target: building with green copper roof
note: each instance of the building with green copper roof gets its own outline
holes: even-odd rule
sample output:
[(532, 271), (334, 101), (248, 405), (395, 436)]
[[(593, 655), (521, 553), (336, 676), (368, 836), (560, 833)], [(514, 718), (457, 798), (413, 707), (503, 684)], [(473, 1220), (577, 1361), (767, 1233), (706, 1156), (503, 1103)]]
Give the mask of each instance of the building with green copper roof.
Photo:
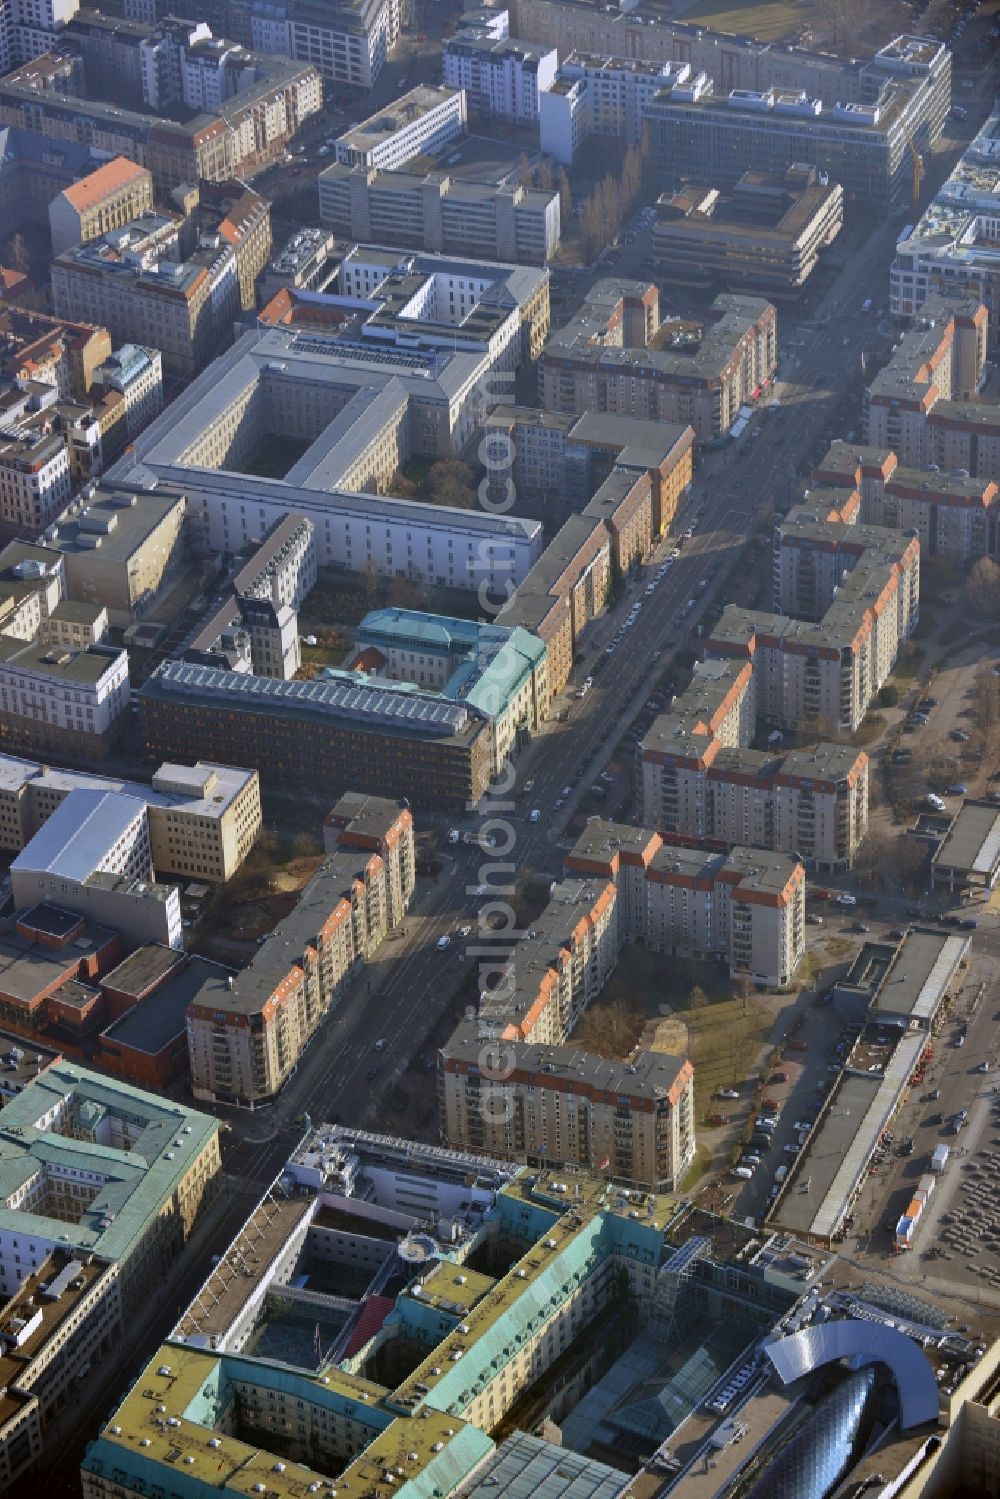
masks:
[(98, 1256), (117, 1265), (123, 1311), (159, 1280), (182, 1249), (198, 1211), (219, 1183), (220, 1157), (217, 1121), (201, 1112), (66, 1062), (58, 1062), (30, 1080), (0, 1113), (0, 1293), (12, 1295), (26, 1274), (55, 1250)]

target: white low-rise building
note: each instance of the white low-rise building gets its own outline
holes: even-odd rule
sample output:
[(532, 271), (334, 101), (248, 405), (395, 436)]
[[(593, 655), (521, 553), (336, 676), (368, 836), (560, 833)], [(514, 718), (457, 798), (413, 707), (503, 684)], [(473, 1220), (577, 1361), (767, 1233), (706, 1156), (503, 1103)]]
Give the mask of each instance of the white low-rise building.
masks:
[(335, 143), (335, 159), (345, 165), (390, 170), (401, 167), (414, 157), (437, 149), (459, 136), (466, 127), (466, 97), (463, 90), (429, 85), (419, 85), (405, 93), (372, 116), (350, 127)]

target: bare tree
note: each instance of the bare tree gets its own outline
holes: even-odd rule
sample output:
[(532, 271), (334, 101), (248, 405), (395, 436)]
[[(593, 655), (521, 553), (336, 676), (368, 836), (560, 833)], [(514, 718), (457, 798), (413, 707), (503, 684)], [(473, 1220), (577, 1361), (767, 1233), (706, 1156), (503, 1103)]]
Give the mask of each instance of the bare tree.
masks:
[(982, 618), (991, 619), (1000, 615), (1000, 566), (988, 558), (981, 556), (971, 568), (965, 587), (966, 598), (973, 611)]

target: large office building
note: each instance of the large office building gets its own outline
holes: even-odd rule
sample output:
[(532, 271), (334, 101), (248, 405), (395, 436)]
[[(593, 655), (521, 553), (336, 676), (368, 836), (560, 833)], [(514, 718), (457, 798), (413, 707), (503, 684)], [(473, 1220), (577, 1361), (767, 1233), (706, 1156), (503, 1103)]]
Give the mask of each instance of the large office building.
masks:
[(518, 263), (543, 264), (553, 256), (560, 243), (560, 200), (558, 192), (511, 183), (498, 184), (456, 180), (443, 165), (427, 171), (397, 169), (390, 171), (334, 163), (319, 175), (320, 214), (322, 225), (346, 239), (419, 249), (454, 256), (471, 255)]
[(876, 98), (867, 102), (838, 102), (828, 107), (820, 99), (778, 89), (714, 91), (707, 75), (665, 84), (646, 108), (646, 121), (657, 169), (664, 185), (683, 176), (729, 188), (751, 168), (781, 174), (793, 163), (803, 163), (842, 186), (846, 199), (870, 202), (888, 213), (909, 204), (920, 149), (928, 149), (941, 131), (933, 98), (924, 79), (914, 77), (888, 83)]
[(221, 884), (233, 877), (254, 843), (262, 825), (257, 771), (201, 762), (191, 766), (164, 762), (154, 774), (149, 785), (83, 771), (64, 769), (3, 755), (0, 759), (0, 847), (20, 853), (70, 792), (80, 789), (124, 795), (145, 804), (151, 862), (158, 874)]
[[(854, 1269), (823, 1245), (570, 1169), (512, 1167), (485, 1156), (327, 1124), (310, 1129), (119, 1404), (104, 1419), (81, 1461), (84, 1499), (144, 1499), (156, 1489), (210, 1491), (224, 1474), (230, 1489), (285, 1499), (312, 1493), (392, 1488), (408, 1499), (434, 1495), (612, 1499), (641, 1487), (693, 1499), (712, 1483), (759, 1498), (843, 1489), (909, 1499), (959, 1488), (986, 1494), (996, 1479), (998, 1347), (990, 1348), (988, 1323), (966, 1333), (954, 1323), (967, 1310), (921, 1286), (914, 1295), (892, 1276)], [(555, 1441), (528, 1433), (525, 1413)]]
[(356, 632), (357, 653), (344, 668), (326, 668), (315, 681), (286, 680), (196, 661), (165, 662), (140, 693), (143, 734), (150, 754), (168, 753), (160, 746), (200, 744), (199, 755), (215, 754), (213, 746), (227, 742), (260, 770), (266, 782), (286, 781), (294, 766), (310, 782), (333, 792), (351, 784), (382, 795), (411, 797), (415, 804), (449, 808), (476, 802), (548, 715), (551, 692), (545, 642), (519, 626), (475, 623), (399, 609), (385, 609), (365, 616)]
[(774, 375), (777, 357), (777, 319), (774, 307), (763, 299), (722, 295), (716, 298), (705, 321), (698, 323), (673, 319), (661, 322), (658, 290), (650, 283), (609, 279), (597, 281), (579, 312), (549, 338), (543, 354), (540, 381), (543, 405), (550, 411), (580, 413), (588, 411), (690, 424), (702, 443), (727, 434), (742, 405), (757, 396)]
[(746, 290), (776, 299), (797, 297), (817, 264), (821, 253), (835, 238), (843, 225), (843, 192), (838, 182), (821, 181), (815, 169), (792, 164), (784, 173), (745, 172), (727, 194), (712, 186), (689, 183), (658, 200), (653, 230), (654, 267), (666, 282), (702, 287), (720, 285), (727, 290)]
[(49, 205), (49, 221), (54, 255), (118, 229), (153, 209), (152, 179), (148, 170), (119, 156), (65, 188)]
[(130, 691), (127, 651), (117, 646), (101, 644), (72, 648), (35, 643), (0, 634), (0, 740), (6, 750), (62, 754), (101, 759), (109, 753), (125, 721)]
[(127, 950), (153, 942), (175, 950), (184, 947), (178, 887), (154, 882), (146, 804), (143, 799), (108, 789), (79, 786), (71, 789), (11, 863), (12, 892), (16, 910), (23, 912), (50, 905), (118, 932)]
[[(114, 340), (159, 348), (166, 371), (189, 379), (229, 342), (242, 311), (254, 306), (254, 280), (270, 253), (269, 205), (255, 194), (243, 193), (241, 210), (223, 214), (213, 234), (203, 234), (189, 258), (180, 258), (175, 221), (149, 214), (58, 254), (51, 267), (53, 304), (58, 315), (72, 320), (91, 320), (107, 328)], [(266, 229), (262, 240), (257, 229)]]
[(994, 358), (1000, 347), (1000, 274), (995, 251), (995, 225), (1000, 209), (1000, 195), (995, 164), (1000, 138), (1000, 108), (995, 107), (916, 223), (905, 227), (890, 269), (890, 309), (897, 317), (918, 318), (928, 298), (940, 293), (970, 297), (985, 306), (989, 315), (990, 352)]
[[(474, 590), (484, 581), (497, 593), (521, 581), (541, 551), (541, 525), (514, 516), (415, 503), (380, 494), (409, 459), (458, 455), (523, 362), (535, 356), (549, 324), (547, 271), (354, 247), (340, 264), (340, 296), (320, 297), (279, 293), (262, 327), (246, 333), (149, 427), (113, 472), (124, 484), (150, 474), (162, 482), (180, 481), (203, 543), (218, 554), (239, 552), (292, 510), (312, 521), (318, 563)], [(264, 478), (254, 471), (258, 453), (278, 435), (289, 462), (282, 478)]]
[[(355, 631), (355, 654), (347, 665), (363, 672), (373, 688), (401, 683), (419, 692), (438, 693), (443, 701), (461, 702), (481, 713), (491, 727), (493, 775), (501, 775), (508, 758), (548, 717), (551, 694), (547, 670), (546, 644), (519, 626), (507, 627), (499, 623), (482, 623), (390, 607), (366, 613)], [(325, 672), (323, 680), (350, 680), (349, 670)]]
[(332, 795), (353, 784), (387, 797), (408, 796), (418, 805), (454, 811), (481, 800), (493, 776), (493, 735), (491, 722), (469, 705), (395, 684), (373, 685), (363, 676), (288, 681), (198, 664), (170, 661), (161, 664), (139, 695), (141, 731), (149, 758), (179, 757), (218, 759), (225, 755), (257, 766), (265, 786), (297, 782)]
[(5, 1204), (0, 1223), (0, 1251), (3, 1400), (0, 1410), (0, 1482), (5, 1488), (27, 1473), (44, 1453), (51, 1421), (76, 1401), (94, 1361), (114, 1353), (131, 1319), (148, 1301), (150, 1285), (162, 1282), (181, 1253), (202, 1206), (211, 1199), (219, 1183), (218, 1123), (202, 1114), (59, 1061), (25, 1082), (6, 1105), (0, 1147)]
[(779, 45), (737, 32), (712, 30), (696, 20), (672, 19), (657, 0), (638, 0), (634, 5), (610, 6), (601, 0), (516, 0), (509, 6), (509, 30), (521, 37), (557, 48), (562, 59), (575, 49), (610, 58), (639, 58), (652, 63), (687, 63), (693, 71), (706, 73), (717, 90), (785, 90), (820, 99), (827, 107), (842, 101), (866, 103), (878, 97), (888, 81), (911, 78), (921, 81), (927, 96), (927, 110), (938, 132), (943, 126), (951, 100), (951, 52), (942, 42), (930, 37), (898, 35), (866, 60), (846, 60), (830, 51), (815, 51), (793, 44)]
[(411, 813), (401, 803), (351, 794), (335, 806), (324, 828), (330, 852), (300, 895), (295, 907), (258, 948), (249, 965), (236, 976), (225, 991), (192, 1001), (188, 1009), (188, 1047), (194, 1097), (255, 1108), (274, 1100), (294, 1070), (303, 1052), (354, 975), (405, 915), (415, 883), (415, 848)]

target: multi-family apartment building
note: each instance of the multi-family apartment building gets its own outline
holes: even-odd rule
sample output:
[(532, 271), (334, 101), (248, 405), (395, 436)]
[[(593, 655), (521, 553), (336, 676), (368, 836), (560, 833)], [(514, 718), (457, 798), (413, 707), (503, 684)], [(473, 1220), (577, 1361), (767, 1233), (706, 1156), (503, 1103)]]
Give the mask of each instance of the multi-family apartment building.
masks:
[(419, 84), (402, 95), (386, 108), (352, 126), (336, 140), (334, 150), (336, 161), (345, 165), (388, 171), (398, 169), (415, 157), (436, 151), (463, 133), (467, 121), (466, 98), (463, 89)]
[(415, 850), (411, 812), (401, 804), (372, 797), (350, 796), (335, 806), (324, 828), (334, 847), (302, 893), (295, 908), (258, 949), (249, 966), (237, 975), (226, 995), (207, 1006), (193, 1003), (188, 1012), (188, 1044), (194, 1097), (255, 1107), (274, 1099), (293, 1072), (302, 1053), (353, 976), (405, 914), (415, 882)]
[(108, 328), (114, 340), (159, 348), (165, 371), (188, 378), (202, 368), (230, 339), (241, 312), (241, 291), (235, 245), (221, 235), (205, 239), (186, 261), (177, 259), (176, 227), (171, 220), (147, 216), (88, 243), (68, 250), (54, 259), (51, 266), (53, 303), (58, 315), (76, 320), (90, 320)]
[(49, 222), (54, 255), (123, 227), (153, 209), (153, 187), (151, 174), (146, 168), (119, 156), (63, 189), (49, 204)]
[(835, 239), (843, 224), (843, 192), (839, 183), (821, 179), (816, 169), (794, 164), (781, 173), (746, 171), (727, 193), (714, 186), (688, 183), (658, 200), (652, 234), (654, 267), (666, 281), (703, 287), (720, 284), (729, 290), (747, 290), (777, 299), (796, 297), (817, 265), (821, 251)]
[(739, 410), (772, 379), (776, 365), (777, 321), (774, 306), (761, 299), (728, 295), (717, 296), (704, 323), (661, 321), (657, 287), (642, 282), (605, 279), (596, 283), (577, 315), (549, 337), (544, 351), (540, 379), (543, 405), (549, 410), (581, 413), (589, 410), (690, 424), (703, 443), (727, 434)]
[(900, 531), (916, 531), (923, 556), (943, 556), (963, 565), (983, 556), (1000, 558), (1000, 487), (994, 479), (952, 472), (904, 467), (891, 450), (839, 441), (834, 442), (813, 474), (811, 499), (818, 503), (825, 487), (840, 494), (855, 491), (859, 500), (859, 516), (863, 523)]
[(751, 611), (729, 604), (711, 631), (705, 646), (710, 655), (753, 663), (757, 723), (776, 729), (856, 730), (875, 695), (888, 679), (899, 650), (919, 618), (919, 539), (876, 528), (822, 519), (814, 507), (804, 505), (792, 510), (777, 530), (774, 571), (776, 612)]
[(532, 408), (497, 406), (485, 424), (488, 494), (496, 505), (523, 491), (558, 516), (567, 507), (571, 512), (498, 615), (498, 623), (523, 626), (546, 643), (550, 692), (558, 692), (568, 680), (577, 651), (592, 621), (604, 610), (615, 569), (623, 573), (645, 556), (656, 539), (667, 533), (691, 479), (695, 431), (689, 426), (587, 411), (578, 417)]
[(520, 263), (545, 264), (559, 247), (561, 225), (559, 192), (528, 187), (516, 182), (502, 184), (457, 180), (442, 166), (426, 172), (400, 169), (388, 171), (334, 163), (319, 175), (320, 215), (323, 225), (342, 237), (358, 241), (405, 246), (452, 255), (474, 255)]
[(989, 319), (990, 353), (994, 358), (1000, 345), (1000, 270), (997, 266), (994, 247), (996, 218), (1000, 212), (1000, 194), (994, 165), (1000, 131), (1000, 109), (994, 108), (915, 224), (904, 226), (890, 270), (889, 305), (894, 316), (910, 318), (919, 317), (927, 299), (938, 294), (971, 298), (985, 306)]
[(317, 579), (313, 524), (306, 517), (292, 513), (277, 523), (234, 576), (229, 595), (211, 609), (206, 620), (185, 644), (182, 654), (183, 660), (290, 680), (302, 664), (297, 611), (300, 603)]
[(0, 846), (20, 853), (70, 793), (81, 788), (96, 794), (113, 793), (145, 804), (150, 860), (157, 875), (223, 884), (234, 876), (255, 842), (261, 827), (259, 778), (256, 771), (200, 761), (191, 766), (167, 762), (154, 771), (149, 785), (83, 771), (65, 769), (0, 755)]
[(652, 831), (597, 820), (591, 822), (565, 860), (568, 875), (607, 878), (617, 892), (623, 941), (641, 940), (651, 949), (679, 955), (717, 955), (728, 964), (731, 974), (771, 985), (784, 985), (794, 973), (804, 953), (805, 871), (795, 855), (736, 846), (727, 853), (709, 852), (704, 847), (676, 845)]
[[(677, 699), (670, 713), (657, 716), (641, 743), (643, 823), (662, 832), (781, 851), (802, 858), (810, 868), (837, 871), (851, 867), (868, 826), (869, 762), (863, 750), (826, 743), (786, 752), (779, 748), (758, 751), (748, 747), (754, 728), (753, 720), (734, 744), (713, 729), (713, 715), (695, 710), (687, 692)], [(722, 688), (735, 686), (729, 679), (709, 680), (720, 698), (718, 717), (722, 719)], [(704, 677), (695, 674), (695, 696), (708, 697)], [(702, 667), (719, 666), (719, 662), (705, 662)]]
[(617, 138), (625, 142), (639, 142), (643, 136), (647, 106), (663, 86), (673, 79), (687, 79), (691, 68), (686, 62), (650, 62), (639, 56), (614, 56), (575, 50), (564, 56), (556, 75), (538, 104), (541, 149), (568, 166), (590, 136)]
[[(410, 457), (440, 457), (460, 452), (520, 365), (536, 354), (548, 325), (548, 274), (545, 270), (356, 248), (340, 264), (341, 296), (301, 296), (282, 291), (262, 317), (265, 326), (247, 333), (152, 424), (113, 471), (122, 484), (145, 473), (182, 486), (202, 538), (213, 552), (238, 552), (290, 512), (306, 515), (314, 525), (317, 562), (469, 588), (506, 592), (523, 578), (541, 551), (541, 524), (511, 515), (412, 503), (378, 494)], [(301, 444), (301, 455), (280, 479), (247, 472), (272, 431)]]
[(975, 297), (933, 296), (927, 297), (916, 325), (901, 338), (888, 364), (879, 371), (864, 394), (868, 445), (892, 450), (907, 468), (965, 471), (973, 476), (1000, 478), (997, 462), (997, 406), (977, 399), (989, 346), (989, 318), (986, 307)]
[(518, 1045), (501, 1076), (482, 1066), (483, 1040), (460, 1041), (452, 1038), (442, 1056), (439, 1080), (439, 1106), (442, 1139), (451, 1146), (480, 1151), (498, 1158), (558, 1168), (560, 1164), (596, 1172), (602, 1165), (618, 1184), (634, 1190), (677, 1191), (693, 1159), (695, 1146), (694, 1072), (690, 1062), (658, 1051), (639, 1051), (623, 1062), (612, 1061), (576, 1047), (527, 1043)]
[(0, 313), (0, 335), (2, 339), (0, 358), (0, 375), (13, 382), (28, 380), (56, 386), (60, 398), (84, 400), (89, 396), (97, 370), (112, 356), (112, 342), (106, 328), (56, 318), (46, 313), (5, 305)]
[(60, 433), (40, 431), (34, 424), (15, 425), (13, 434), (0, 437), (0, 519), (7, 527), (36, 534), (51, 522), (69, 502), (72, 491), (69, 448)]
[(538, 123), (541, 97), (555, 80), (558, 64), (557, 51), (509, 36), (498, 38), (492, 35), (490, 29), (464, 25), (450, 37), (445, 38), (442, 46), (443, 80), (447, 87), (465, 90), (469, 107), (480, 114), (505, 120), (515, 125), (532, 126)]
[[(258, 59), (245, 74), (245, 85), (208, 112), (198, 113), (184, 123), (140, 109), (83, 96), (79, 89), (79, 58), (56, 58), (46, 53), (0, 80), (0, 124), (38, 133), (47, 142), (75, 143), (85, 129), (91, 150), (125, 157), (150, 170), (157, 195), (167, 197), (176, 187), (203, 179), (225, 180), (280, 159), (302, 124), (322, 108), (322, 79), (316, 68), (282, 59)], [(49, 200), (65, 183), (60, 172), (53, 177), (59, 186), (48, 194)], [(54, 148), (45, 143), (43, 150), (51, 155)]]
[(7, 749), (71, 754), (75, 756), (101, 758), (108, 754), (121, 728), (129, 698), (128, 655), (122, 648), (103, 644), (77, 649), (27, 643), (15, 637), (0, 635), (0, 738)]
[(280, 0), (277, 5), (265, 0), (230, 0), (229, 10), (232, 17), (241, 9), (249, 13), (252, 45), (264, 52), (286, 53), (299, 61), (311, 64), (319, 71), (327, 88), (355, 87), (369, 90), (374, 85), (387, 58), (399, 36), (402, 7), (399, 0), (336, 0), (331, 4), (314, 0)]

